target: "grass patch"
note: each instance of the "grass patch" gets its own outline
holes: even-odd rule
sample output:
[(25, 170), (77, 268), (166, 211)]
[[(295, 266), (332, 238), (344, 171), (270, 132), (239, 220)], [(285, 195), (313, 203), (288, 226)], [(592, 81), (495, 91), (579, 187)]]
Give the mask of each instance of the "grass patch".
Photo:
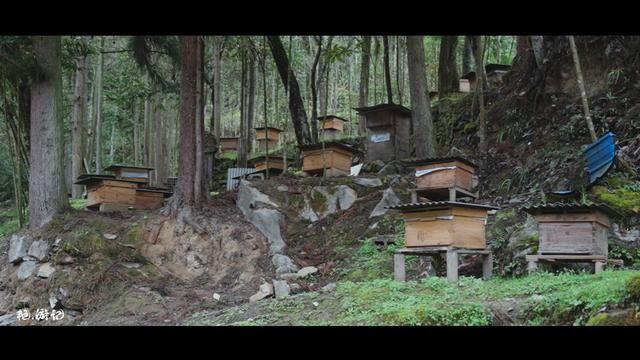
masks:
[(85, 208), (86, 206), (87, 200), (85, 199), (70, 199), (69, 201), (70, 207), (77, 210), (81, 210)]

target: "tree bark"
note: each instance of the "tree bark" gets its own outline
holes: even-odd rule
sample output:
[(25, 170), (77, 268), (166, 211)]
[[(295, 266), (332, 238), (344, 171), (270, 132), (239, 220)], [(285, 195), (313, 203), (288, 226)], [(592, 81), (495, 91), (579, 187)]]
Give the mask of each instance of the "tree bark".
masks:
[(388, 104), (393, 104), (393, 95), (391, 79), (389, 60), (389, 50), (388, 37), (383, 35), (384, 58), (384, 70), (385, 80), (387, 95), (387, 100)]
[(282, 81), (284, 85), (285, 89), (289, 91), (289, 108), (293, 124), (297, 142), (299, 146), (311, 143), (311, 139), (307, 124), (307, 117), (301, 97), (298, 83), (294, 73), (291, 69), (287, 55), (280, 39), (278, 36), (268, 36), (268, 41)]
[(478, 124), (479, 152), (482, 154), (486, 153), (487, 149), (487, 143), (486, 134), (487, 130), (486, 121), (486, 111), (484, 101), (484, 88), (483, 84), (484, 64), (483, 58), (484, 48), (483, 36), (473, 36), (473, 45), (476, 67), (476, 87), (475, 89), (479, 107)]
[(33, 48), (37, 69), (37, 74), (31, 84), (31, 134), (29, 190), (29, 206), (30, 228), (36, 229), (50, 222), (54, 216), (68, 208), (67, 194), (65, 190), (65, 179), (63, 166), (64, 152), (64, 145), (61, 100), (62, 93), (61, 68), (61, 40), (59, 36), (34, 36), (33, 41)]
[(247, 90), (247, 70), (246, 51), (242, 48), (241, 59), (241, 78), (240, 85), (241, 83), (240, 92), (240, 132), (239, 147), (237, 157), (237, 166), (241, 168), (247, 168), (247, 145), (248, 139), (247, 118)]
[[(144, 104), (143, 125), (144, 126), (143, 133), (143, 156), (144, 166), (151, 167), (152, 163), (152, 158), (151, 145), (152, 141), (151, 137), (152, 117), (152, 108), (151, 95), (147, 94), (145, 98)], [(149, 77), (146, 73), (145, 78), (149, 84)]]
[(321, 35), (316, 39), (317, 47), (314, 59), (311, 70), (311, 83), (312, 111), (311, 115), (312, 133), (312, 138), (314, 143), (318, 143), (318, 124), (317, 120), (318, 116), (318, 87), (317, 76), (316, 76), (320, 58), (321, 58), (322, 48), (322, 44), (323, 40)]
[(139, 98), (135, 98), (132, 104), (132, 114), (134, 134), (133, 135), (133, 148), (134, 166), (140, 166), (140, 126), (138, 106), (139, 102)]
[(201, 207), (206, 197), (207, 193), (206, 189), (208, 184), (206, 180), (204, 145), (204, 57), (204, 43), (200, 37), (196, 37), (197, 52), (196, 55), (197, 62), (196, 81), (196, 112), (195, 135), (195, 160), (194, 183), (194, 203), (197, 208)]
[[(72, 142), (72, 183), (74, 183), (81, 174), (86, 172), (83, 165), (85, 152), (85, 137), (84, 126), (86, 115), (86, 99), (87, 61), (87, 55), (83, 54), (75, 62), (76, 67), (75, 71), (73, 113)], [(77, 199), (82, 197), (84, 186), (80, 185), (72, 184), (72, 197)]]
[(152, 121), (154, 130), (153, 135), (153, 152), (152, 156), (153, 160), (154, 176), (154, 184), (158, 186), (162, 185), (167, 176), (167, 169), (166, 154), (163, 146), (165, 142), (165, 129), (162, 123), (162, 102), (159, 83), (154, 85), (155, 90), (151, 104), (151, 113), (152, 115), (150, 121)]
[(221, 111), (221, 78), (222, 56), (222, 47), (224, 39), (222, 36), (213, 36), (212, 47), (213, 59), (211, 88), (212, 86), (212, 92), (211, 96), (213, 109), (211, 117), (211, 122), (210, 127), (211, 131), (218, 142), (221, 135), (220, 127)]
[(253, 139), (255, 138), (254, 134), (255, 130), (254, 130), (256, 106), (256, 64), (255, 59), (253, 54), (250, 54), (248, 60), (248, 83), (247, 116), (247, 154), (250, 154), (253, 150)]
[[(362, 56), (360, 73), (359, 90), (359, 94), (358, 107), (366, 107), (368, 103), (369, 71), (370, 63), (371, 36), (367, 35), (362, 37), (362, 44), (361, 48), (362, 52)], [(360, 134), (366, 134), (366, 118), (362, 114), (359, 118), (359, 130)]]
[(464, 36), (464, 41), (462, 63), (462, 75), (465, 75), (471, 71), (472, 71), (472, 63), (473, 59), (472, 58), (473, 54), (471, 46), (470, 36)]
[(568, 36), (568, 38), (572, 54), (576, 72), (577, 80), (583, 107), (585, 114), (585, 119), (592, 141), (596, 142), (597, 137), (589, 108), (587, 96), (582, 72), (577, 48), (575, 42), (574, 36)]
[(407, 54), (411, 102), (413, 123), (415, 124), (415, 129), (416, 157), (422, 158), (429, 157), (434, 157), (436, 153), (433, 132), (433, 126), (427, 89), (427, 81), (425, 67), (423, 36), (407, 36)]
[(440, 97), (443, 97), (458, 90), (459, 88), (459, 77), (457, 69), (456, 55), (458, 36), (442, 36), (441, 39), (439, 57), (438, 80), (438, 92)]
[(104, 56), (102, 52), (104, 48), (104, 37), (101, 37), (100, 46), (100, 51), (98, 57), (96, 80), (96, 93), (95, 124), (96, 128), (94, 141), (96, 146), (95, 160), (96, 168), (96, 174), (102, 174), (103, 168), (102, 158), (103, 154), (102, 125), (102, 106), (103, 80)]
[(198, 41), (196, 36), (182, 36), (180, 40), (181, 44), (181, 84), (180, 107), (180, 139), (179, 172), (178, 181), (174, 195), (174, 203), (175, 209), (182, 206), (191, 206), (195, 205), (194, 189), (195, 185), (196, 152), (195, 139), (197, 75), (198, 71)]

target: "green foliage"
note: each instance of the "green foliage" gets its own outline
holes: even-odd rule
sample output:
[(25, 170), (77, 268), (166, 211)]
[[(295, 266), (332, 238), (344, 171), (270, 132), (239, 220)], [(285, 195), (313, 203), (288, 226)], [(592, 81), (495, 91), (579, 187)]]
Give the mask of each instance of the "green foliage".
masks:
[(637, 303), (640, 302), (640, 273), (638, 273), (628, 279), (627, 280), (624, 288), (629, 300)]
[(85, 208), (86, 204), (86, 199), (70, 199), (69, 201), (71, 208), (78, 210), (81, 210)]
[(8, 235), (16, 232), (19, 230), (19, 226), (18, 221), (16, 216), (16, 212), (15, 208), (10, 208), (0, 212), (0, 239)]

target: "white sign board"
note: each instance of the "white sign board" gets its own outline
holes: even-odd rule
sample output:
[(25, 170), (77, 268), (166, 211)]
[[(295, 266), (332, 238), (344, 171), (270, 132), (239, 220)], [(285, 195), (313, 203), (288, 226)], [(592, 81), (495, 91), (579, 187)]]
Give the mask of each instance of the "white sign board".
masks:
[(388, 141), (390, 140), (390, 135), (389, 131), (384, 133), (372, 134), (370, 140), (372, 142), (376, 143)]

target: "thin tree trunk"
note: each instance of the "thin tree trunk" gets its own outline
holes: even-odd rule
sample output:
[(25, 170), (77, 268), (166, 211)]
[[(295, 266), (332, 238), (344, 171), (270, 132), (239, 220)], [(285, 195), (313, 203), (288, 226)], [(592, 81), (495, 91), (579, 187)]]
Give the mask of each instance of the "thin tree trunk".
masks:
[(317, 119), (319, 115), (318, 114), (318, 91), (317, 87), (318, 83), (316, 78), (317, 70), (321, 56), (322, 50), (322, 36), (319, 36), (316, 41), (317, 47), (316, 52), (311, 70), (311, 80), (312, 114), (311, 112), (312, 138), (314, 143), (318, 143), (318, 123)]
[(32, 41), (37, 69), (37, 75), (33, 80), (31, 88), (31, 133), (29, 191), (29, 206), (30, 228), (35, 229), (44, 225), (51, 221), (55, 215), (64, 211), (68, 208), (67, 194), (65, 190), (65, 177), (63, 168), (64, 154), (64, 144), (61, 100), (62, 92), (61, 69), (61, 40), (59, 36), (35, 36)]
[(438, 82), (438, 92), (440, 97), (443, 97), (458, 90), (459, 86), (459, 76), (457, 70), (456, 56), (457, 42), (457, 36), (442, 36), (441, 39), (439, 55)]
[(398, 96), (399, 103), (401, 106), (403, 102), (402, 95), (402, 89), (400, 84), (401, 70), (401, 65), (400, 44), (400, 37), (396, 35), (396, 54), (395, 58), (396, 66), (396, 84)]
[(486, 120), (486, 111), (484, 101), (484, 90), (483, 81), (484, 65), (483, 61), (484, 45), (483, 36), (473, 36), (473, 46), (475, 55), (476, 71), (476, 89), (475, 89), (479, 107), (478, 124), (479, 152), (482, 154), (486, 153), (487, 149), (487, 142), (486, 135), (487, 131)]
[[(143, 134), (143, 156), (144, 166), (151, 167), (152, 163), (151, 143), (152, 111), (151, 95), (147, 95), (144, 102), (143, 127), (144, 125)], [(146, 75), (145, 79), (149, 79), (148, 75)]]
[(391, 79), (390, 71), (389, 58), (389, 50), (388, 37), (383, 35), (384, 58), (384, 70), (385, 80), (387, 95), (387, 101), (389, 104), (393, 104), (393, 95)]
[(247, 102), (247, 68), (246, 53), (243, 48), (241, 56), (241, 67), (240, 108), (240, 132), (239, 147), (237, 159), (237, 166), (243, 168), (247, 168), (247, 145), (248, 139), (247, 118), (246, 104)]
[(472, 60), (473, 54), (471, 46), (470, 36), (464, 36), (463, 54), (462, 63), (462, 75), (466, 75), (468, 73), (472, 71)]
[(296, 78), (289, 64), (289, 60), (281, 41), (278, 36), (268, 36), (270, 47), (282, 81), (289, 94), (289, 108), (297, 140), (299, 146), (311, 143), (311, 139), (307, 124), (307, 115), (300, 94), (299, 86)]
[(140, 121), (138, 107), (139, 102), (139, 98), (135, 98), (132, 104), (132, 108), (133, 130), (134, 130), (133, 135), (133, 150), (134, 166), (140, 166)]
[(103, 169), (103, 165), (102, 161), (103, 153), (102, 126), (102, 105), (103, 81), (104, 55), (102, 52), (104, 48), (104, 37), (101, 37), (100, 46), (100, 51), (98, 57), (96, 80), (96, 107), (95, 112), (96, 120), (95, 124), (96, 128), (95, 133), (95, 139), (94, 139), (96, 147), (95, 161), (96, 167), (96, 174), (102, 174)]
[[(370, 63), (370, 50), (371, 36), (362, 36), (362, 53), (360, 75), (359, 90), (359, 94), (358, 107), (366, 107), (368, 104), (369, 71)], [(361, 115), (359, 118), (359, 134), (366, 134), (366, 121), (365, 117)]]
[(210, 129), (218, 142), (221, 135), (220, 118), (221, 120), (221, 78), (222, 56), (222, 44), (225, 39), (221, 36), (214, 36), (212, 43), (213, 62), (212, 77), (212, 96), (211, 94), (213, 110), (211, 117), (211, 125)]
[(196, 113), (195, 136), (195, 151), (194, 192), (194, 201), (197, 208), (201, 207), (206, 197), (207, 182), (205, 175), (204, 136), (204, 103), (205, 99), (204, 94), (204, 44), (201, 38), (197, 36), (197, 52), (196, 57), (197, 61), (196, 82)]
[[(86, 72), (87, 58), (86, 54), (76, 60), (76, 68), (75, 72), (73, 114), (72, 141), (72, 183), (74, 183), (81, 174), (85, 172), (83, 164), (85, 149), (85, 139), (84, 126), (86, 111), (86, 81), (87, 77)], [(84, 186), (72, 184), (72, 197), (77, 199), (82, 197)]]
[(568, 36), (569, 41), (574, 63), (575, 67), (578, 85), (582, 102), (584, 113), (585, 111), (585, 119), (592, 141), (596, 141), (597, 137), (589, 108), (587, 96), (582, 72), (578, 53), (574, 37), (572, 36)]
[(253, 54), (250, 54), (248, 61), (248, 92), (247, 99), (248, 97), (247, 108), (247, 154), (250, 154), (253, 150), (254, 130), (256, 106), (256, 81), (257, 83), (256, 74), (256, 63)]
[(415, 128), (416, 158), (435, 157), (435, 143), (433, 133), (433, 126), (428, 94), (427, 93), (427, 79), (425, 69), (424, 49), (423, 36), (407, 36), (407, 56), (410, 88), (410, 92), (412, 112), (412, 117)]
[(154, 84), (155, 89), (151, 104), (151, 120), (153, 123), (153, 152), (154, 184), (159, 187), (166, 180), (167, 172), (166, 168), (167, 164), (165, 159), (166, 155), (163, 147), (165, 135), (165, 130), (162, 121), (162, 97), (159, 84)]

